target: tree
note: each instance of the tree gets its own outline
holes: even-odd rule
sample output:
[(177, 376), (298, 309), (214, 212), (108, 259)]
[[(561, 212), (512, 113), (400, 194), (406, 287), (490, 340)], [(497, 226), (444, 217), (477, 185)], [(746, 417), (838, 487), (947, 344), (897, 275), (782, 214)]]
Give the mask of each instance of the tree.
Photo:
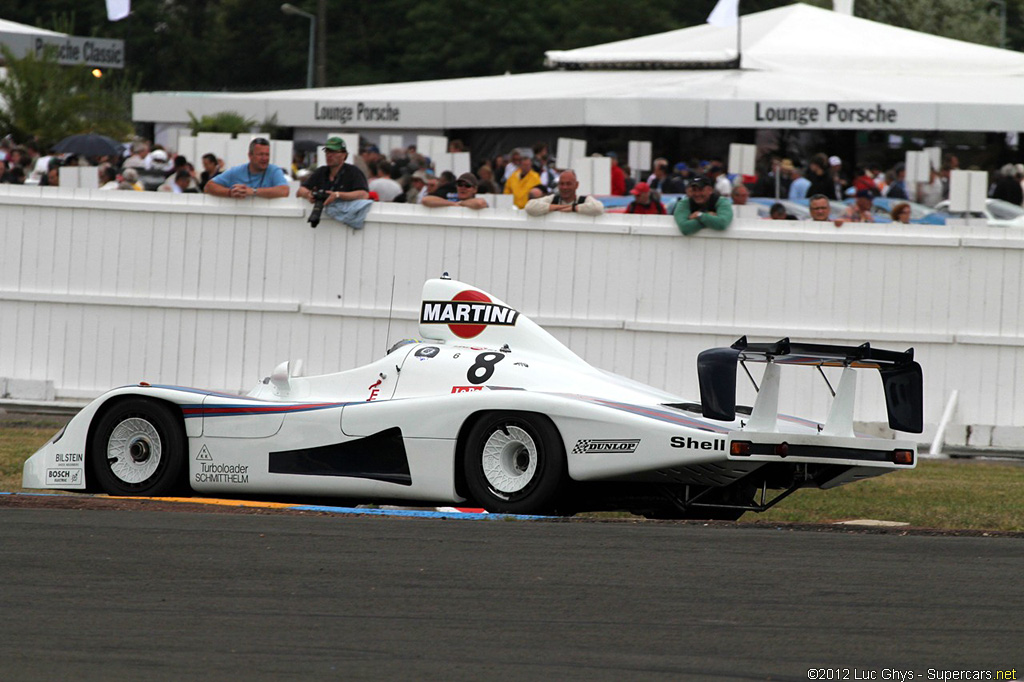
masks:
[[(1000, 21), (997, 6), (989, 0), (903, 0), (896, 2), (889, 0), (857, 0), (855, 4), (855, 15), (878, 22), (963, 41), (998, 47), (1000, 38)], [(1007, 0), (1008, 4), (1015, 4)]]
[(5, 46), (0, 47), (7, 70), (7, 76), (0, 84), (0, 132), (13, 135), (18, 140), (37, 138), (43, 148), (47, 148), (68, 135), (87, 132), (97, 132), (123, 140), (133, 133), (129, 114), (125, 88), (111, 87), (107, 88), (85, 67), (59, 65), (55, 48), (47, 49), (40, 58), (31, 53), (19, 59)]
[[(518, 3), (484, 3), (461, 0), (425, 4), (416, 0), (378, 0), (368, 3), (326, 0), (327, 86), (482, 76), (543, 70), (545, 50), (578, 48), (702, 24), (718, 0), (671, 0), (633, 5), (627, 13), (616, 0), (524, 0)], [(190, 0), (133, 0), (130, 18), (115, 23), (107, 22), (102, 1), (37, 0), (5, 6), (3, 18), (69, 32), (124, 40), (127, 58), (125, 74), (143, 90), (266, 90), (302, 87), (305, 82), (309, 22), (280, 13), (281, 0), (225, 0), (201, 3)], [(855, 0), (855, 13), (860, 17), (953, 38), (993, 45), (999, 41), (999, 10), (995, 0)], [(1024, 0), (1006, 0), (1009, 47), (1024, 48), (1024, 23), (1020, 22)], [(742, 15), (793, 4), (793, 0), (739, 0)], [(300, 8), (315, 13), (314, 0), (292, 0)], [(833, 0), (803, 0), (818, 7), (831, 8)], [(52, 26), (62, 17), (70, 17), (71, 26)]]

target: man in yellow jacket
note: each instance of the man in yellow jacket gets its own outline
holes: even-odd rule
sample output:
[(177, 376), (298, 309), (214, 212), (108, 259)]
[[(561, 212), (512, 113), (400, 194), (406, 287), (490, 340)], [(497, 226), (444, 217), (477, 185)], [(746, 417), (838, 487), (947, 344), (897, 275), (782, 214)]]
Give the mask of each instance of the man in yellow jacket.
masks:
[(517, 208), (524, 209), (529, 198), (529, 193), (532, 188), (541, 184), (540, 176), (532, 167), (532, 159), (522, 156), (519, 162), (519, 169), (513, 173), (505, 182), (504, 193), (513, 195), (513, 202)]

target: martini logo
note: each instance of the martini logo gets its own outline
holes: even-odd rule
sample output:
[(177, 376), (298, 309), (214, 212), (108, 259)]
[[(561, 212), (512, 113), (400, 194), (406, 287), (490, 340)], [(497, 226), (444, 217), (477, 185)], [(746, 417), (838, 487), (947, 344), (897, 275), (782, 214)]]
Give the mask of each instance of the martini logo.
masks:
[(517, 310), (494, 303), (484, 293), (474, 290), (468, 290), (456, 294), (451, 301), (424, 301), (422, 305), (420, 324), (446, 324), (455, 336), (466, 339), (475, 338), (489, 325), (514, 326), (519, 314)]

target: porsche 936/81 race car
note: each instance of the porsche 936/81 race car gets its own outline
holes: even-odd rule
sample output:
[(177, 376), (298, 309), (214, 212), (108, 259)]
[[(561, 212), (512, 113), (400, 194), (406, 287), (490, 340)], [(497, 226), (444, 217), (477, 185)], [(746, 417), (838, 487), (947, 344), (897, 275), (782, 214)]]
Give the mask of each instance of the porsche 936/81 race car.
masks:
[[(912, 352), (788, 342), (753, 344), (741, 339), (730, 347), (707, 350), (698, 356), (699, 403), (592, 367), (522, 313), (480, 289), (445, 277), (424, 283), (419, 324), (420, 341), (399, 342), (382, 359), (357, 369), (319, 376), (292, 376), (285, 362), (244, 397), (182, 387), (142, 383), (111, 390), (90, 403), (24, 465), (23, 487), (99, 491), (114, 495), (162, 496), (189, 490), (209, 494), (341, 497), (350, 500), (458, 504), (468, 501), (498, 513), (571, 513), (585, 509), (624, 509), (653, 517), (737, 519), (744, 511), (762, 511), (802, 487), (828, 488), (916, 465), (914, 442), (854, 436), (855, 370), (868, 367), (881, 373), (890, 427), (900, 431), (922, 431), (922, 378)], [(777, 414), (781, 365), (842, 367), (838, 388), (825, 424)], [(736, 371), (749, 362), (766, 363), (754, 407), (736, 406)]]

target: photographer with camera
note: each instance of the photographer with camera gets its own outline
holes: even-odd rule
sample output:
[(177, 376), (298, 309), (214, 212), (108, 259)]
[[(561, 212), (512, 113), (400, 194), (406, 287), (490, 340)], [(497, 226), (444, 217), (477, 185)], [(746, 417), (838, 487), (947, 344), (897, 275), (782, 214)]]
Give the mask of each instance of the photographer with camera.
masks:
[(250, 142), (248, 155), (250, 162), (233, 167), (211, 179), (204, 187), (204, 193), (212, 195), (239, 199), (255, 197), (272, 198), (280, 198), (288, 196), (290, 190), (284, 170), (270, 162), (270, 142), (265, 138), (257, 137)]
[[(349, 153), (342, 137), (330, 137), (324, 148), (327, 165), (319, 167), (305, 179), (297, 191), (297, 197), (306, 199), (315, 206), (308, 220), (314, 228), (319, 221), (320, 211), (338, 201), (347, 201), (366, 200), (369, 196), (367, 180), (363, 172), (353, 165), (345, 163)], [(344, 222), (348, 221), (338, 218)]]

